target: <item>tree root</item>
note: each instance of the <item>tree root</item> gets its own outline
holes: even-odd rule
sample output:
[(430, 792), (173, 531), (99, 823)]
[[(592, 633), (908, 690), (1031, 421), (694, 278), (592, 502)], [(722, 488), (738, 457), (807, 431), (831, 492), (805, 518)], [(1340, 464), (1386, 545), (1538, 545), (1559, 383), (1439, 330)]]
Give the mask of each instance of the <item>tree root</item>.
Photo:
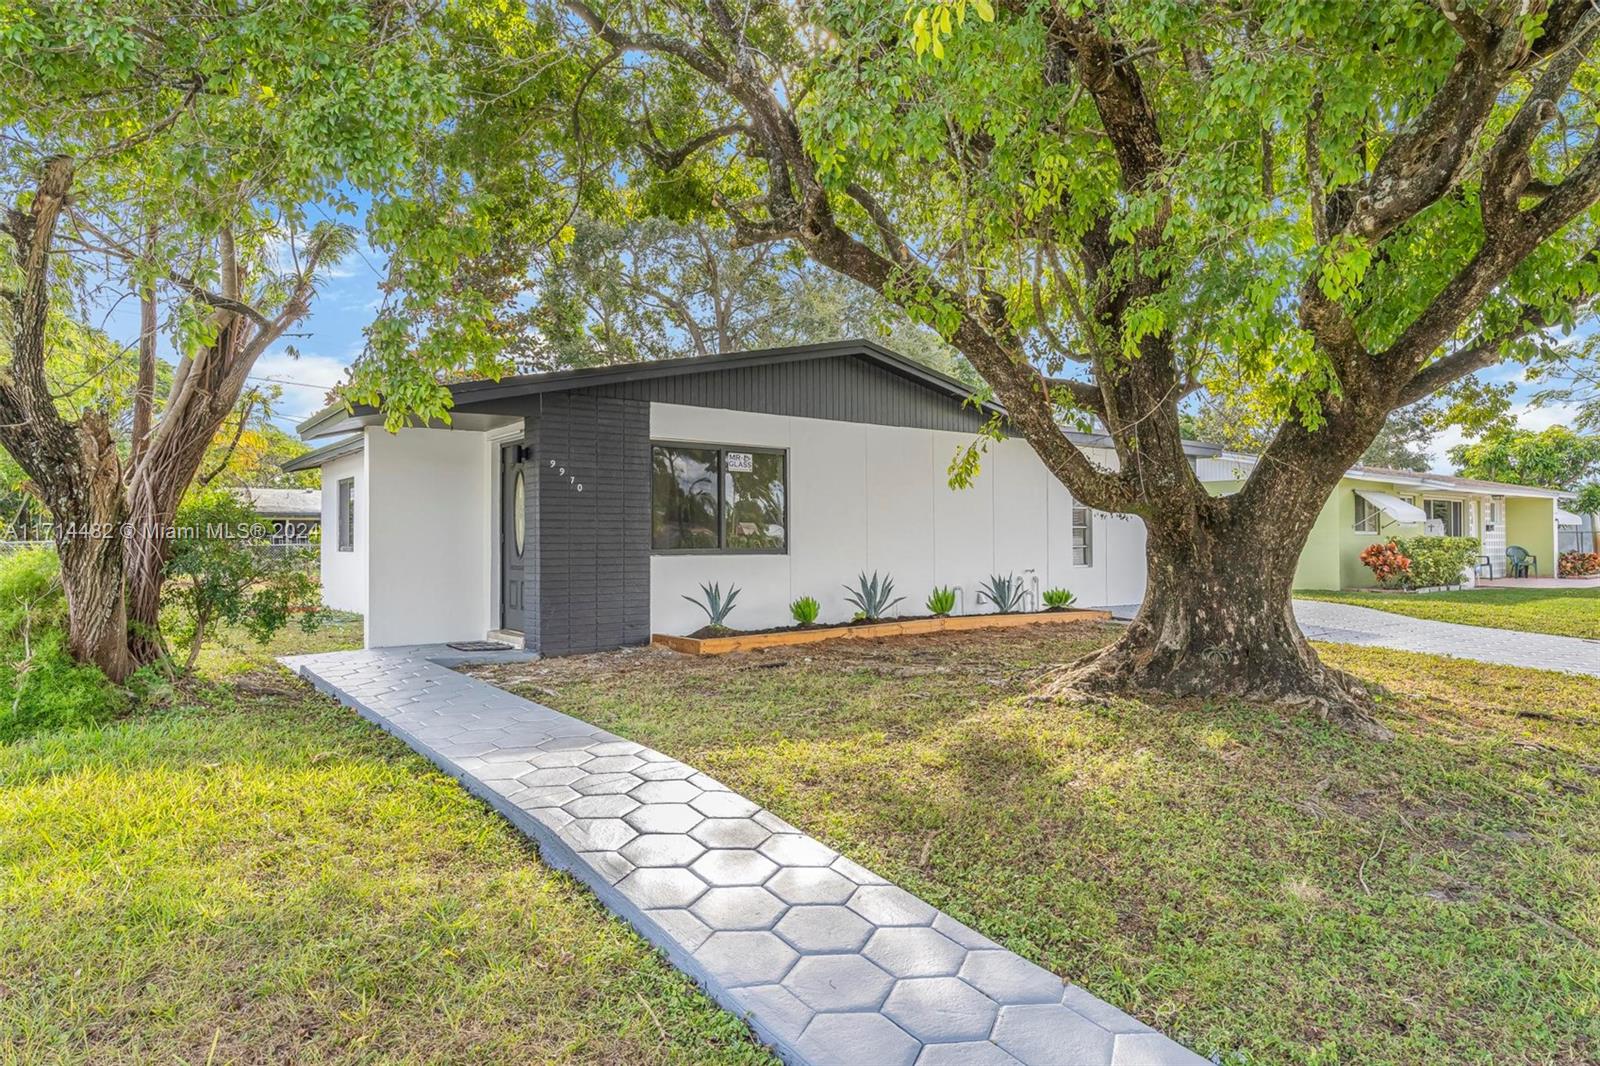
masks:
[(1312, 659), (1308, 664), (1296, 656), (1269, 675), (1233, 668), (1223, 655), (1174, 656), (1160, 649), (1128, 648), (1120, 640), (1078, 661), (1044, 674), (1028, 700), (1042, 702), (1104, 698), (1110, 696), (1229, 699), (1311, 711), (1321, 718), (1369, 739), (1384, 742), (1394, 739), (1393, 732), (1377, 720), (1373, 688), (1358, 678)]

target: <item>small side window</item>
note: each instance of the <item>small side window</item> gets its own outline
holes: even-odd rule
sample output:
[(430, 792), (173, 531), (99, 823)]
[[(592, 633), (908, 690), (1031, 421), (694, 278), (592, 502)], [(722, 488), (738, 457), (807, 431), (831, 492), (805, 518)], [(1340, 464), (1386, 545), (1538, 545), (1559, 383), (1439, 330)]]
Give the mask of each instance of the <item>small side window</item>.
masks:
[(337, 486), (338, 500), (338, 551), (343, 552), (352, 552), (354, 548), (354, 527), (355, 521), (354, 478), (340, 479)]
[(1091, 512), (1089, 508), (1075, 504), (1072, 509), (1072, 565), (1077, 566), (1092, 567), (1092, 533)]
[(1355, 512), (1354, 531), (1375, 534), (1380, 531), (1380, 510), (1358, 494), (1355, 498)]

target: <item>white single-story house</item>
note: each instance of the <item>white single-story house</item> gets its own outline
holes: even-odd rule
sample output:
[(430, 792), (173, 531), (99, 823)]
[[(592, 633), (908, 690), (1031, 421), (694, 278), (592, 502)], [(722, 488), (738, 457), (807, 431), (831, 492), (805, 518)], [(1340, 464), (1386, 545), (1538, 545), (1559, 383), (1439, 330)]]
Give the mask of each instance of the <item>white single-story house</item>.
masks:
[[(1082, 606), (1136, 606), (1145, 591), (1144, 528), (1138, 519), (1094, 511), (1077, 502), (1019, 437), (991, 443), (975, 483), (961, 490), (949, 486), (950, 462), (998, 408), (970, 400), (971, 388), (868, 342), (851, 341), (453, 384), (451, 422), (387, 432), (374, 409), (331, 407), (300, 425), (303, 438), (331, 440), (284, 469), (322, 468), (321, 576), (326, 605), (363, 614), (368, 647), (501, 637), (551, 656), (641, 644), (654, 632), (691, 633), (707, 620), (691, 601), (707, 583), (740, 590), (729, 626), (755, 629), (789, 624), (791, 600), (814, 596), (824, 621), (850, 618), (845, 589), (861, 572), (890, 575), (904, 601), (896, 611), (915, 614), (936, 585), (959, 589), (958, 612), (980, 612), (979, 587), (992, 575), (1018, 574), (1035, 607), (1044, 589), (1068, 588)], [(1202, 478), (1225, 492), (1249, 459), (1207, 444), (1185, 446)], [(1116, 452), (1102, 435), (1070, 435), (1092, 460), (1114, 470)], [(1347, 582), (1323, 565), (1315, 576), (1332, 588)], [(1322, 518), (1342, 522), (1340, 492)], [(1342, 535), (1316, 550), (1342, 553)]]

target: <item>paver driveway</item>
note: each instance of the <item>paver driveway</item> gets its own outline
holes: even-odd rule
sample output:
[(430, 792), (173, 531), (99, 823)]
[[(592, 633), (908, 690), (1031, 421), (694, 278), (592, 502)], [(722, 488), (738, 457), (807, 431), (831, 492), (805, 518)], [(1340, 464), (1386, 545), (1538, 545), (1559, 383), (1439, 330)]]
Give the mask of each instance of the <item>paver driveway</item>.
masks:
[(1000, 946), (798, 830), (691, 766), (438, 664), (440, 648), (331, 653), (284, 659), (289, 668), (407, 742), (535, 840), (546, 863), (570, 871), (728, 1010), (741, 1015), (788, 1063), (829, 1066), (1202, 1066), (1205, 1061), (1142, 1023)]
[(1600, 676), (1600, 641), (1434, 621), (1349, 604), (1295, 599), (1293, 611), (1307, 639), (1362, 645), (1371, 645), (1493, 663)]

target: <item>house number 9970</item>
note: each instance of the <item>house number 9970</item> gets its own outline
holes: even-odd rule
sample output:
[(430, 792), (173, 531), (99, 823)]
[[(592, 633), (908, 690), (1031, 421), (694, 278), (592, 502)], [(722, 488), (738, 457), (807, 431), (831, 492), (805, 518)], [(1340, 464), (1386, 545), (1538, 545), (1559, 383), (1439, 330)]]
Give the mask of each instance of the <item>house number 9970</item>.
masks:
[(549, 467), (556, 470), (558, 476), (566, 476), (570, 484), (575, 486), (577, 492), (581, 493), (584, 489), (583, 484), (576, 481), (576, 475), (568, 475), (565, 466), (558, 466), (556, 459), (550, 459), (548, 462)]

